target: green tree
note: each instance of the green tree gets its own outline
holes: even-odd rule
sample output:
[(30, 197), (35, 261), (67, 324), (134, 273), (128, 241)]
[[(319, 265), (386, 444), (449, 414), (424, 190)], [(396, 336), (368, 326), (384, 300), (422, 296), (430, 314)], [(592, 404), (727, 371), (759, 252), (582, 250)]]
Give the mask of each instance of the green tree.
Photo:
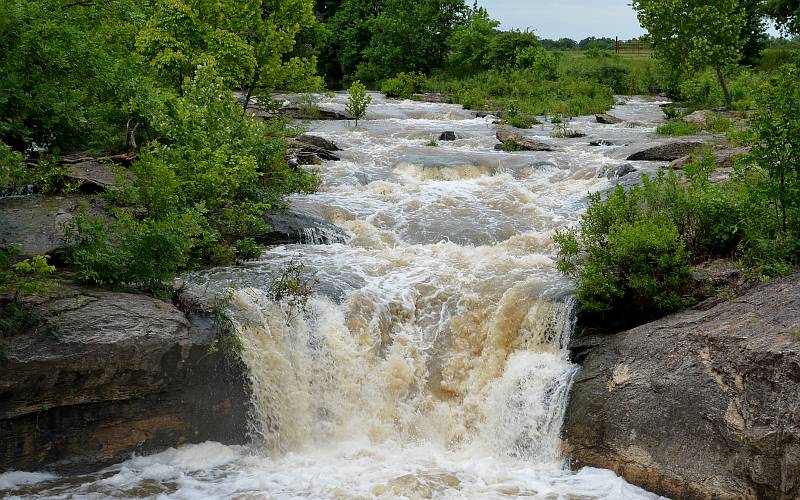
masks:
[(486, 68), (491, 44), (500, 23), (490, 18), (487, 10), (481, 7), (471, 11), (466, 20), (455, 27), (451, 35), (447, 40), (447, 44), (450, 51), (447, 61), (451, 71), (466, 74)]
[(800, 35), (800, 0), (767, 0), (765, 9), (767, 14), (773, 19), (783, 28), (785, 32), (797, 35)]
[(757, 107), (751, 119), (751, 125), (756, 139), (751, 150), (751, 159), (769, 173), (768, 194), (775, 204), (781, 230), (785, 234), (791, 230), (795, 232), (795, 237), (800, 237), (800, 72), (796, 66), (790, 65), (782, 68), (780, 74), (762, 85), (759, 90), (756, 103)]
[(354, 118), (356, 127), (358, 126), (358, 121), (363, 118), (366, 114), (367, 109), (372, 100), (372, 97), (366, 95), (366, 87), (359, 81), (354, 81), (349, 90), (349, 98), (346, 107), (347, 112)]
[(382, 0), (380, 13), (369, 22), (371, 39), (363, 54), (368, 70), (368, 75), (379, 79), (389, 77), (401, 72), (417, 71), (429, 74), (431, 69), (441, 67), (447, 53), (447, 41), (453, 29), (462, 18), (466, 11), (463, 0)]
[(741, 36), (745, 25), (745, 17), (738, 0), (634, 0), (632, 5), (637, 10), (640, 23), (649, 31), (656, 55), (673, 67), (686, 71), (695, 70), (710, 66), (715, 70), (722, 89), (727, 107), (731, 108), (732, 100), (724, 74), (725, 67), (738, 62), (742, 56), (743, 41)]

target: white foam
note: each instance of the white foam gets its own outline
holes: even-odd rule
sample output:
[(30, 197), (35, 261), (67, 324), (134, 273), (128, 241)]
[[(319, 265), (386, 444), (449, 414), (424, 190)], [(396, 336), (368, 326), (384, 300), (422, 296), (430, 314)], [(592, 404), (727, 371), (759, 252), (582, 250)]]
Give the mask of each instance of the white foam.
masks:
[(0, 473), (0, 492), (7, 491), (12, 491), (22, 486), (26, 486), (56, 479), (58, 477), (54, 474), (41, 472), (7, 471), (9, 472)]

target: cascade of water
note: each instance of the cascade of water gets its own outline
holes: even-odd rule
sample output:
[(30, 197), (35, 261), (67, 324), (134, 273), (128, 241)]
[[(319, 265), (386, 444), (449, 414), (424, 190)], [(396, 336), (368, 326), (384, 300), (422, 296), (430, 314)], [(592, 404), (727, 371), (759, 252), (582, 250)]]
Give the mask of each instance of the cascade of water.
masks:
[[(135, 497), (325, 499), (406, 498), (486, 499), (525, 498), (641, 499), (654, 498), (605, 471), (586, 469), (574, 474), (564, 468), (560, 454), (560, 434), (569, 388), (578, 368), (569, 361), (566, 348), (573, 326), (572, 285), (555, 270), (553, 231), (578, 223), (588, 193), (609, 188), (607, 172), (625, 165), (626, 146), (590, 147), (589, 140), (636, 146), (653, 139), (655, 126), (663, 118), (657, 102), (633, 99), (613, 113), (646, 125), (635, 128), (599, 125), (593, 117), (577, 117), (570, 125), (588, 134), (587, 138), (559, 139), (555, 152), (495, 152), (496, 125), (454, 105), (389, 100), (375, 94), (367, 119), (356, 129), (343, 122), (312, 122), (310, 131), (340, 144), (342, 161), (322, 164), (323, 187), (318, 193), (293, 196), (291, 208), (321, 215), (347, 232), (347, 241), (322, 229), (304, 230), (301, 244), (268, 248), (257, 262), (185, 275), (183, 292), (202, 302), (230, 291), (227, 312), (237, 330), (252, 389), (254, 446), (240, 447), (204, 443), (130, 460), (100, 474), (28, 490), (43, 497)], [(287, 314), (286, 305), (273, 302), (267, 290), (287, 264), (298, 259), (320, 282), (304, 314)], [(446, 130), (457, 130), (458, 139), (429, 148), (429, 139)], [(324, 107), (344, 111), (346, 94), (323, 99)], [(549, 125), (539, 125), (525, 133), (551, 142)]]
[[(494, 452), (544, 462), (558, 462), (559, 434), (568, 390), (575, 368), (567, 359), (565, 347), (571, 330), (574, 301), (519, 300), (520, 289), (513, 290), (478, 324), (448, 325), (446, 336), (432, 343), (410, 334), (417, 319), (399, 310), (387, 320), (398, 327), (388, 336), (380, 331), (380, 314), (358, 322), (361, 332), (348, 326), (348, 318), (358, 314), (363, 303), (356, 300), (338, 304), (320, 297), (312, 299), (307, 315), (287, 316), (287, 312), (258, 289), (250, 288), (232, 292), (229, 310), (243, 345), (242, 355), (251, 376), (254, 412), (253, 432), (271, 453), (283, 453), (365, 436), (370, 442), (421, 440), (440, 443), (447, 447), (482, 446)], [(476, 346), (473, 330), (483, 330), (489, 334), (478, 336), (485, 344)]]

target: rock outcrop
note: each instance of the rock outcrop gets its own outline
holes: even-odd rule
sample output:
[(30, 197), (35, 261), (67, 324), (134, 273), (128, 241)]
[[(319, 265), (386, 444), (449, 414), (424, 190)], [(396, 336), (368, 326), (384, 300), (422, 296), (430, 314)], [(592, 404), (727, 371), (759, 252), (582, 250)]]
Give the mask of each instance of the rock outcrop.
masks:
[(505, 126), (500, 126), (496, 133), (496, 137), (502, 143), (495, 148), (499, 150), (516, 151), (554, 151), (553, 146), (543, 142), (525, 137), (517, 133)]
[(333, 142), (325, 138), (309, 134), (303, 134), (295, 138), (296, 142), (317, 147), (318, 148), (330, 151), (341, 151), (341, 148)]
[(0, 471), (11, 469), (28, 470), (45, 467), (72, 472), (87, 471), (126, 459), (133, 453), (153, 452), (186, 443), (213, 440), (232, 444), (245, 442), (249, 395), (243, 366), (229, 353), (209, 351), (217, 331), (210, 317), (184, 314), (172, 304), (148, 296), (83, 288), (65, 284), (53, 289), (47, 297), (36, 299), (35, 309), (47, 326), (37, 331), (18, 332), (4, 339), (4, 358), (0, 364)]
[(704, 310), (685, 311), (616, 335), (578, 338), (572, 345), (574, 357), (582, 366), (576, 377), (567, 410), (564, 432), (565, 450), (575, 464), (611, 469), (636, 485), (671, 498), (694, 499), (794, 499), (800, 497), (800, 273), (790, 277), (759, 286), (739, 298)]
[(109, 163), (102, 163), (96, 160), (86, 160), (68, 166), (67, 178), (80, 183), (80, 191), (87, 193), (96, 193), (101, 192), (107, 189), (112, 190), (118, 190), (132, 184), (135, 178), (134, 174), (129, 170), (122, 166)]
[(431, 103), (453, 103), (453, 97), (451, 94), (437, 93), (420, 93), (411, 95), (411, 99), (415, 101)]
[(674, 142), (653, 147), (630, 155), (627, 159), (629, 161), (672, 161), (692, 154), (695, 150), (703, 145), (703, 143), (690, 141), (692, 142)]
[(37, 195), (0, 198), (0, 246), (15, 245), (19, 250), (22, 257), (47, 254), (54, 255), (66, 248), (65, 229), (75, 216), (83, 212), (89, 215), (106, 216), (105, 212), (87, 197), (74, 195), (60, 196), (44, 196)]

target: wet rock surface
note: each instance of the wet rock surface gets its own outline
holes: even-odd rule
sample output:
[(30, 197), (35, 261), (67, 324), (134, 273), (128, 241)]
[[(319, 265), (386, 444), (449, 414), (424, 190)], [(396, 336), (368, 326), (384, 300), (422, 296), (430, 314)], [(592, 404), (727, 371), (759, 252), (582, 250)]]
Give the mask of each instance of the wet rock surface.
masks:
[(506, 126), (500, 126), (496, 133), (496, 137), (502, 143), (495, 148), (501, 150), (522, 151), (554, 151), (553, 146), (537, 140), (525, 137)]
[(608, 114), (599, 114), (595, 116), (595, 120), (596, 118), (597, 123), (604, 124), (618, 124), (623, 122), (624, 120)]
[(47, 325), (47, 331), (19, 332), (5, 339), (5, 358), (0, 365), (0, 470), (30, 470), (44, 467), (73, 472), (90, 470), (129, 458), (132, 453), (147, 453), (186, 443), (214, 440), (229, 443), (244, 443), (249, 398), (242, 367), (230, 353), (210, 353), (209, 349), (217, 331), (210, 317), (183, 313), (172, 304), (145, 295), (109, 292), (65, 284), (55, 288), (45, 297), (37, 298), (37, 310)]
[(299, 143), (314, 146), (321, 149), (331, 151), (341, 151), (341, 148), (333, 142), (325, 138), (309, 134), (303, 134), (295, 138), (295, 141)]
[(277, 114), (300, 120), (332, 120), (336, 121), (353, 120), (353, 117), (337, 111), (324, 109), (307, 109), (297, 106), (287, 106), (280, 108), (277, 112)]
[(695, 150), (704, 144), (700, 142), (691, 141), (689, 142), (674, 142), (653, 147), (633, 154), (627, 157), (627, 161), (672, 161), (692, 154)]
[(345, 242), (346, 236), (343, 230), (318, 216), (297, 211), (288, 211), (282, 212), (273, 212), (265, 215), (265, 221), (270, 227), (270, 232), (253, 236), (259, 243), (267, 245), (276, 245), (301, 243), (308, 244), (329, 244)]
[(611, 469), (630, 482), (666, 497), (708, 499), (761, 498), (787, 499), (800, 497), (800, 273), (756, 288), (737, 299), (702, 310), (685, 311), (613, 336), (585, 336), (572, 342), (573, 357), (582, 365), (572, 389), (564, 429), (565, 447), (575, 466), (584, 465)]

